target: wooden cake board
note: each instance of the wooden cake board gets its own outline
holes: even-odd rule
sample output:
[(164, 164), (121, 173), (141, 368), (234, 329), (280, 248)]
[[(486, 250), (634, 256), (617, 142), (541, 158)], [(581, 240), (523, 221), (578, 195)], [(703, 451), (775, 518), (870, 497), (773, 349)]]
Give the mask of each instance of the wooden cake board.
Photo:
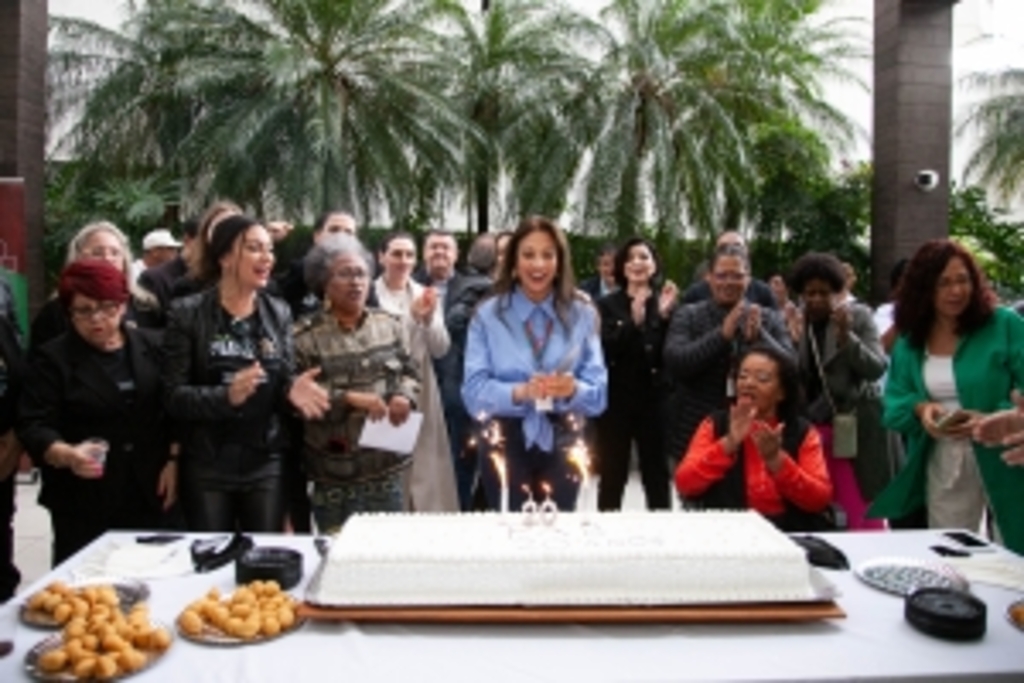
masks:
[(754, 623), (801, 622), (845, 618), (846, 614), (834, 601), (814, 602), (659, 606), (531, 607), (509, 606), (479, 607), (325, 607), (305, 602), (298, 607), (297, 616), (319, 621), (348, 621), (362, 623), (485, 624), (556, 624), (560, 623), (593, 624), (720, 623)]

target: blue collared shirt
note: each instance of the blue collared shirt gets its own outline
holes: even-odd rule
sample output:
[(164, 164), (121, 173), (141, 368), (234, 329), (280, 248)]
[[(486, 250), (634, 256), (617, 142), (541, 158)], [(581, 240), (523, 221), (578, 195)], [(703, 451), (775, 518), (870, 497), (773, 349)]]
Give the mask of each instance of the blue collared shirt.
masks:
[[(468, 412), (475, 417), (490, 416), (522, 418), (526, 448), (536, 445), (544, 451), (553, 451), (554, 441), (553, 427), (545, 414), (536, 410), (534, 402), (514, 403), (512, 398), (513, 388), (539, 373), (571, 372), (577, 382), (573, 397), (554, 401), (554, 413), (577, 413), (592, 417), (605, 411), (607, 396), (607, 371), (604, 363), (596, 311), (591, 304), (577, 300), (572, 303), (567, 326), (557, 316), (551, 295), (537, 305), (521, 294), (518, 287), (511, 293), (490, 298), (479, 307), (469, 326), (465, 355), (465, 373), (462, 389), (462, 396)], [(535, 356), (526, 327), (528, 320), (536, 340), (543, 340), (545, 327), (550, 319), (551, 331), (539, 357)]]

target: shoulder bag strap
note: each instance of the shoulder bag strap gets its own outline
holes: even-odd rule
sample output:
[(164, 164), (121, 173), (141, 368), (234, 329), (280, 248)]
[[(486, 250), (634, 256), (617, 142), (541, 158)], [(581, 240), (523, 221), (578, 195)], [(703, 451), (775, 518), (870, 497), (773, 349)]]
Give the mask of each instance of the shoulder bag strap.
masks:
[(839, 412), (828, 387), (827, 380), (820, 357), (815, 333), (812, 327), (808, 326), (806, 330), (811, 348), (812, 353), (822, 386), (822, 390), (832, 410), (833, 416)]

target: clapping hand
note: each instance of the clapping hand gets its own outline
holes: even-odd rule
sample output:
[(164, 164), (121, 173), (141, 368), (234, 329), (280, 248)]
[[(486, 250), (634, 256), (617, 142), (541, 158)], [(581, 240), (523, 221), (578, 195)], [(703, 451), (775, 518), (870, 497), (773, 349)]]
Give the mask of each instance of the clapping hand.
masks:
[(789, 305), (785, 311), (785, 320), (788, 332), (794, 343), (798, 343), (804, 334), (804, 318), (803, 313), (796, 305)]
[(756, 418), (756, 407), (741, 397), (734, 406), (730, 407), (729, 422), (729, 430), (725, 440), (725, 448), (728, 453), (735, 454), (752, 429)]
[(785, 425), (780, 423), (774, 427), (759, 421), (753, 427), (751, 437), (758, 451), (770, 472), (775, 473), (781, 464), (782, 452), (781, 448), (782, 440), (782, 433)]
[(733, 340), (736, 334), (741, 316), (744, 312), (745, 302), (741, 300), (728, 313), (722, 323), (722, 333), (724, 338), (729, 341)]
[(410, 312), (416, 321), (423, 325), (429, 324), (436, 308), (438, 302), (436, 290), (432, 287), (425, 287), (421, 296), (415, 299), (410, 306)]
[(673, 281), (667, 281), (663, 286), (658, 301), (658, 308), (659, 314), (663, 319), (667, 319), (671, 314), (677, 303), (679, 293), (678, 288)]
[(760, 336), (762, 315), (761, 308), (758, 304), (748, 304), (747, 309), (744, 330), (744, 336), (747, 342), (754, 342)]
[(314, 380), (321, 372), (319, 366), (308, 370), (296, 377), (288, 393), (288, 399), (306, 420), (319, 419), (330, 409), (330, 403), (327, 391)]

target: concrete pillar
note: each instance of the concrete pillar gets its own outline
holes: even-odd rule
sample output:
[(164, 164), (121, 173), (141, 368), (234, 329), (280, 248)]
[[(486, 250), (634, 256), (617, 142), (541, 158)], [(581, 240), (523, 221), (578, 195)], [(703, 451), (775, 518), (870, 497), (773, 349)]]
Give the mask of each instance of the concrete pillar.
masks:
[[(874, 174), (872, 198), (872, 296), (877, 302), (887, 298), (889, 272), (897, 259), (911, 256), (921, 243), (929, 239), (948, 236), (949, 179), (952, 115), (952, 83), (953, 7), (958, 0), (875, 0), (874, 35), (874, 89), (873, 142)], [(923, 170), (938, 173), (938, 182), (934, 189), (922, 189), (918, 176)]]
[(33, 311), (45, 299), (42, 250), (44, 189), (45, 121), (45, 72), (47, 53), (48, 4), (46, 0), (0, 0), (0, 177), (19, 177), (24, 179), (24, 204), (27, 244), (30, 303)]

